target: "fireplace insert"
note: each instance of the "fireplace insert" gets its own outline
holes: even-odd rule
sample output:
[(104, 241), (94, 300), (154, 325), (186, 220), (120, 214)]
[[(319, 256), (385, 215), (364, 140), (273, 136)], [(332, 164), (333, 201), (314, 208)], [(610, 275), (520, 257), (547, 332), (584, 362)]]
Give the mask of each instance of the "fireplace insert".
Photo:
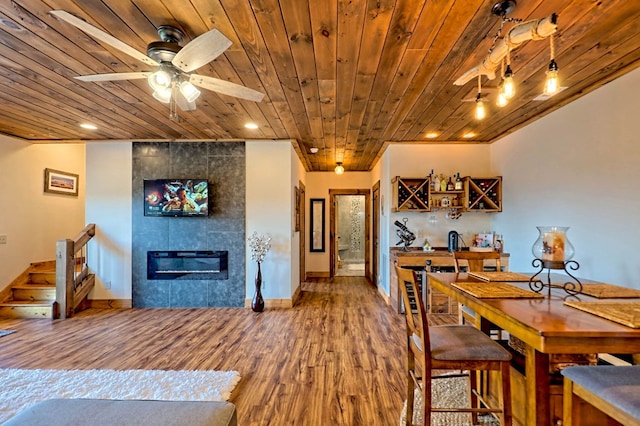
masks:
[(147, 279), (152, 280), (224, 280), (228, 279), (228, 251), (149, 251), (147, 254)]

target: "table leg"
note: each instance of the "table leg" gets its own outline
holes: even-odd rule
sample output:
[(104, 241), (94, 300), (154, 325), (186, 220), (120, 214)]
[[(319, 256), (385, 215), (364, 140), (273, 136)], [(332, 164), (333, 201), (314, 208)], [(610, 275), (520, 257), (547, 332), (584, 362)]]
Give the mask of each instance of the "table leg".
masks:
[(525, 375), (527, 400), (526, 402), (526, 413), (527, 425), (548, 425), (550, 420), (550, 389), (549, 360), (548, 355), (539, 352), (528, 345), (526, 347)]

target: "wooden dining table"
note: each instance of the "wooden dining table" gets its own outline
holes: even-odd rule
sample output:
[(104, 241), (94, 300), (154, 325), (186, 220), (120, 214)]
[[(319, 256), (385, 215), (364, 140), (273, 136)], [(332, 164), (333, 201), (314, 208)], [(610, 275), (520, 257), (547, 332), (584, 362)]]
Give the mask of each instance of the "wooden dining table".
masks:
[[(585, 295), (569, 296), (562, 288), (544, 288), (538, 296), (510, 297), (502, 298), (492, 294), (478, 296), (455, 286), (461, 283), (491, 283), (466, 273), (428, 273), (427, 285), (445, 294), (474, 311), (481, 320), (476, 323), (483, 329), (498, 328), (508, 332), (510, 345), (514, 354), (512, 373), (512, 401), (515, 422), (524, 425), (562, 425), (562, 378), (559, 370), (569, 365), (592, 364), (596, 362), (598, 354), (640, 354), (640, 330), (566, 305), (565, 301), (640, 302), (640, 298), (613, 298), (601, 299)], [(530, 290), (528, 280), (502, 282), (522, 290)], [(550, 283), (565, 283), (568, 277), (557, 274), (550, 274)], [(580, 277), (581, 282), (595, 282)]]

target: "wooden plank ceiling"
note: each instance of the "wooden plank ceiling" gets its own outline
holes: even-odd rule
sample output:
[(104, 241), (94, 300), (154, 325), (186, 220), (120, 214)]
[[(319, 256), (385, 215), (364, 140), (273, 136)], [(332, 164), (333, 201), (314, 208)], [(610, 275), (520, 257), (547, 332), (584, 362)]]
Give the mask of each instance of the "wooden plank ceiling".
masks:
[[(507, 16), (527, 20), (558, 14), (555, 49), (564, 91), (547, 100), (534, 100), (541, 92), (550, 56), (549, 39), (525, 43), (510, 53), (517, 86), (516, 98), (500, 110), (491, 101), (498, 80), (483, 79), (489, 110), (487, 118), (479, 122), (472, 117), (477, 79), (459, 87), (452, 83), (486, 56), (500, 26), (500, 18), (490, 12), (495, 1), (475, 0), (311, 0), (18, 0), (0, 2), (0, 133), (39, 143), (87, 140), (206, 140), (291, 139), (308, 171), (332, 170), (338, 160), (350, 171), (369, 171), (388, 142), (433, 143), (479, 142), (487, 144), (574, 100), (640, 65), (640, 1), (548, 0), (518, 0), (516, 8)], [(264, 101), (257, 103), (203, 90), (195, 111), (179, 112), (180, 120), (169, 120), (169, 106), (155, 100), (146, 81), (82, 82), (72, 77), (86, 74), (146, 71), (154, 69), (49, 14), (53, 10), (63, 9), (146, 54), (147, 43), (160, 40), (155, 28), (161, 25), (175, 25), (187, 35), (182, 45), (211, 29), (217, 29), (233, 42), (228, 51), (195, 72), (240, 84), (266, 94)], [(84, 130), (78, 126), (85, 121), (95, 124), (99, 130)], [(258, 130), (247, 130), (244, 123), (257, 122)], [(438, 133), (434, 140), (424, 137), (429, 131)], [(462, 136), (470, 131), (477, 135), (468, 139)], [(502, 35), (513, 25), (506, 23)]]

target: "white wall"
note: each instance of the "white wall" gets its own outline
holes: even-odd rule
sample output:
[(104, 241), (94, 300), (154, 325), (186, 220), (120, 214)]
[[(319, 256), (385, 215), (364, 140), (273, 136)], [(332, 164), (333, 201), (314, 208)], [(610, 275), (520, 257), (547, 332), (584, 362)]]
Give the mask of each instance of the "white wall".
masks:
[(132, 144), (121, 142), (96, 142), (87, 144), (86, 149), (87, 178), (86, 217), (87, 223), (96, 223), (96, 235), (89, 245), (88, 259), (92, 269), (96, 274), (96, 286), (91, 295), (90, 299), (132, 299), (132, 278), (131, 259), (132, 237)]
[[(292, 175), (291, 141), (246, 141), (246, 233), (248, 237), (255, 231), (261, 234), (268, 234), (272, 237), (270, 250), (261, 266), (263, 281), (262, 294), (265, 299), (290, 299), (297, 283), (292, 283), (292, 276), (297, 275), (298, 263), (293, 264), (292, 257), (298, 257), (298, 242), (294, 238), (293, 208), (294, 200), (293, 182), (298, 182), (298, 174)], [(257, 270), (256, 262), (251, 261), (251, 253), (247, 244), (246, 258), (247, 298), (253, 297), (255, 288), (254, 283)]]
[(495, 225), (504, 234), (506, 249), (512, 256), (510, 265), (512, 270), (530, 271), (533, 257), (530, 249), (538, 234), (535, 227), (541, 225), (570, 226), (567, 236), (576, 249), (574, 258), (581, 266), (576, 275), (640, 289), (640, 255), (637, 248), (640, 240), (640, 199), (638, 188), (640, 177), (640, 145), (637, 134), (640, 105), (640, 68), (616, 80), (588, 95), (491, 145), (492, 162), (496, 173), (504, 175), (504, 212), (496, 216)]
[[(300, 224), (301, 228), (299, 231), (295, 231), (296, 212), (296, 205), (295, 192), (292, 190), (291, 195), (292, 198), (291, 203), (292, 208), (290, 213), (292, 216), (291, 233), (292, 237), (291, 248), (290, 295), (295, 294), (297, 288), (299, 287), (302, 280), (300, 276), (300, 238), (304, 238), (304, 224)], [(292, 180), (290, 184), (292, 188), (299, 187), (301, 181), (306, 188), (306, 172), (302, 163), (292, 145), (290, 151), (290, 162), (292, 171), (291, 176)]]
[[(85, 227), (85, 167), (84, 163), (85, 147), (81, 144), (34, 144), (0, 135), (0, 180), (3, 190), (3, 202), (0, 208), (0, 235), (7, 235), (7, 244), (0, 245), (0, 287), (7, 285), (28, 267), (30, 263), (55, 259), (55, 246), (58, 239), (73, 238)], [(44, 168), (79, 174), (79, 193), (78, 197), (44, 192)]]

